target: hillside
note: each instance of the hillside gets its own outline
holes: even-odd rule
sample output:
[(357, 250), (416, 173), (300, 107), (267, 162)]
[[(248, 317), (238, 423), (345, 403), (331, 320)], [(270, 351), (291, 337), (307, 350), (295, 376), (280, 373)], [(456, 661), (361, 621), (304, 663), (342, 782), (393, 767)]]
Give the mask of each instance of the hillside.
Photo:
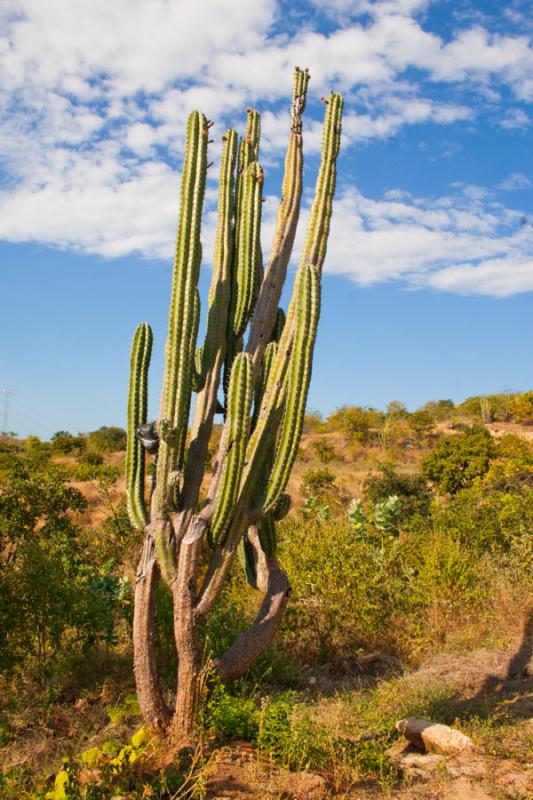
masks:
[[(289, 487), (293, 503), (288, 516), (279, 526), (278, 554), (293, 586), (288, 610), (274, 646), (235, 688), (212, 687), (203, 700), (201, 752), (169, 758), (143, 732), (134, 689), (131, 661), (131, 593), (140, 543), (124, 512), (123, 431), (109, 428), (78, 437), (61, 431), (51, 442), (2, 440), (0, 454), (4, 613), (0, 615), (2, 796), (6, 798), (211, 798), (283, 797), (288, 798), (527, 798), (533, 790), (531, 768), (533, 676), (531, 532), (533, 528), (533, 415), (528, 410), (533, 393), (509, 397), (477, 398), (458, 407), (445, 400), (410, 413), (397, 402), (385, 410), (342, 408), (326, 419), (310, 412)], [(236, 563), (230, 583), (204, 630), (206, 652), (220, 653), (254, 615), (259, 600)], [(409, 744), (395, 727), (405, 717), (421, 717), (467, 735), (474, 744), (461, 753), (435, 753)], [(169, 597), (161, 590), (157, 631), (158, 657), (171, 697), (174, 668)], [(215, 459), (217, 429), (210, 449)]]

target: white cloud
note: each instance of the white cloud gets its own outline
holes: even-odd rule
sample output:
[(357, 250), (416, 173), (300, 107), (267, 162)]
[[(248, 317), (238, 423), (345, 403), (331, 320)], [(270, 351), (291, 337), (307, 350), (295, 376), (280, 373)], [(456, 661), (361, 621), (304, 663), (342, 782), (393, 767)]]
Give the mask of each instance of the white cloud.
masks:
[[(524, 224), (522, 215), (499, 204), (469, 197), (469, 192), (438, 198), (412, 198), (404, 192), (389, 191), (383, 201), (366, 198), (354, 189), (345, 193), (336, 201), (326, 268), (327, 273), (342, 275), (361, 285), (370, 285), (384, 281), (401, 280), (413, 286), (427, 286), (465, 293), (504, 296), (533, 289), (533, 225)], [(526, 264), (531, 270), (528, 277)]]
[[(343, 145), (393, 137), (403, 126), (430, 123), (442, 126), (475, 119), (473, 96), (496, 107), (509, 90), (523, 101), (533, 96), (533, 54), (525, 35), (497, 35), (482, 27), (460, 28), (448, 41), (423, 27), (422, 14), (431, 0), (333, 0), (329, 8), (338, 15), (328, 34), (312, 29), (311, 21), (292, 33), (271, 33), (281, 10), (276, 0), (247, 4), (242, 0), (104, 0), (11, 0), (0, 7), (0, 19), (5, 35), (0, 41), (1, 86), (0, 147), (5, 177), (0, 203), (0, 235), (11, 242), (32, 240), (112, 257), (137, 252), (150, 257), (168, 257), (172, 250), (176, 218), (177, 178), (185, 118), (194, 107), (216, 120), (212, 138), (218, 140), (226, 124), (240, 122), (244, 105), (255, 103), (263, 109), (264, 153), (278, 156), (286, 141), (288, 116), (277, 101), (286, 97), (293, 64), (311, 66), (313, 97), (335, 88), (347, 93)], [(362, 283), (398, 279), (446, 288), (470, 285), (465, 276), (474, 274), (495, 293), (505, 293), (494, 276), (498, 273), (507, 287), (524, 284), (506, 277), (521, 274), (530, 254), (530, 228), (518, 229), (516, 213), (493, 205), (482, 187), (458, 187), (454, 195), (419, 202), (398, 189), (375, 201), (353, 190), (344, 192), (337, 204), (328, 268)], [(316, 153), (320, 148), (321, 122), (310, 113), (305, 126), (305, 153)], [(528, 126), (527, 113), (518, 107), (500, 113), (499, 124), (509, 129)], [(435, 99), (435, 85), (456, 85), (453, 98)], [(207, 205), (206, 253), (214, 225), (212, 207)], [(267, 227), (272, 225), (276, 203), (270, 198), (264, 208)], [(517, 175), (508, 177), (499, 188), (519, 188)], [(460, 87), (469, 90), (463, 101), (457, 99)]]
[(522, 173), (516, 172), (510, 174), (505, 180), (500, 183), (500, 188), (507, 191), (514, 191), (528, 189), (533, 185), (530, 179)]
[(518, 129), (526, 130), (530, 124), (530, 119), (527, 113), (522, 109), (516, 108), (506, 110), (503, 117), (498, 120), (499, 124), (504, 128), (509, 130)]
[(479, 294), (498, 297), (505, 297), (522, 292), (533, 291), (533, 255), (528, 258), (513, 257), (489, 259), (480, 264), (462, 263), (444, 268), (428, 276), (425, 281), (425, 285), (433, 288), (465, 294)]

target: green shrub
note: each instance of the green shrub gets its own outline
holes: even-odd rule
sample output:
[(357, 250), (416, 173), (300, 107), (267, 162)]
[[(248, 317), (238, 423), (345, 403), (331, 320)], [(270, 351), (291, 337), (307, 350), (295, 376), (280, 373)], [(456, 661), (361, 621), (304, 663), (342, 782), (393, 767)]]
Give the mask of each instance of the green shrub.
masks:
[(54, 453), (65, 455), (79, 454), (85, 450), (87, 444), (86, 440), (82, 435), (74, 436), (67, 431), (57, 431), (51, 438), (50, 444)]
[(312, 447), (315, 452), (317, 459), (324, 464), (340, 460), (339, 459), (334, 447), (328, 442), (321, 439), (313, 442)]
[(325, 468), (314, 470), (309, 470), (304, 473), (302, 477), (302, 486), (304, 494), (320, 498), (334, 490), (335, 476), (331, 471)]
[(453, 419), (456, 414), (456, 409), (452, 399), (442, 399), (444, 400), (431, 401), (427, 402), (420, 410), (427, 411), (432, 416), (435, 421), (441, 421)]
[(86, 509), (86, 501), (77, 490), (66, 486), (59, 477), (42, 475), (31, 476), (20, 462), (0, 479), (0, 632), (0, 665), (6, 672), (21, 664), (36, 671), (43, 681), (56, 666), (59, 658), (70, 652), (86, 650), (100, 640), (110, 644), (114, 639), (115, 613), (123, 588), (118, 577), (112, 575), (108, 567), (101, 568), (87, 557), (80, 530), (74, 522), (75, 514)]
[(102, 426), (97, 430), (86, 434), (88, 446), (93, 450), (99, 453), (105, 453), (125, 450), (127, 437), (125, 430), (121, 428), (112, 426)]
[(383, 416), (372, 409), (365, 409), (355, 406), (351, 407), (345, 406), (338, 409), (328, 417), (326, 425), (328, 430), (335, 431), (341, 431), (344, 435), (349, 444), (353, 444), (359, 442), (365, 442), (369, 440), (370, 427), (375, 424)]
[(429, 515), (432, 495), (425, 478), (420, 475), (407, 475), (396, 472), (393, 466), (389, 464), (381, 465), (380, 474), (369, 474), (363, 484), (363, 495), (365, 501), (373, 506), (378, 503), (384, 502), (387, 498), (393, 495), (397, 496), (401, 503), (401, 511), (399, 517), (399, 524), (405, 524), (414, 514)]
[(120, 474), (120, 469), (116, 466), (97, 462), (99, 457), (96, 453), (96, 459), (97, 463), (92, 463), (84, 461), (72, 466), (66, 468), (66, 473), (70, 480), (79, 482), (96, 481), (111, 483), (115, 482)]
[(525, 393), (514, 396), (509, 404), (509, 412), (512, 418), (517, 422), (527, 424), (533, 424), (533, 390)]
[(489, 551), (499, 552), (511, 549), (515, 540), (525, 536), (533, 530), (533, 493), (529, 491), (494, 491), (480, 483), (459, 492), (446, 504), (435, 510), (434, 517), (435, 529), (448, 534), (479, 554)]
[(445, 437), (439, 441), (431, 453), (426, 456), (422, 463), (422, 474), (434, 483), (440, 492), (452, 494), (471, 485), (475, 478), (483, 475), (488, 471), (491, 458), (495, 455), (496, 450), (493, 438), (487, 430), (480, 426), (475, 426), (459, 435)]
[(428, 408), (423, 408), (417, 410), (409, 415), (408, 419), (408, 423), (416, 438), (421, 441), (425, 441), (431, 433), (435, 425), (436, 420), (433, 414)]

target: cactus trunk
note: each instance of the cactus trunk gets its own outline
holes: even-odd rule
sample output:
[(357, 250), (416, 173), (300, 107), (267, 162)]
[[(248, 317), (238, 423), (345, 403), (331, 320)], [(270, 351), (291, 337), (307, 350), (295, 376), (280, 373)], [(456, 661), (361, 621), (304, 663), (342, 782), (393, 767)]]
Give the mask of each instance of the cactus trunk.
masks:
[[(296, 68), (293, 86), (291, 121), (280, 204), (271, 254), (264, 269), (260, 237), (263, 173), (259, 161), (260, 114), (247, 108), (247, 131), (237, 150), (237, 133), (230, 129), (224, 134), (219, 183), (217, 231), (205, 339), (197, 346), (201, 302), (197, 288), (202, 250), (200, 236), (207, 164), (208, 122), (201, 112), (192, 112), (188, 122), (182, 178), (181, 199), (159, 420), (147, 423), (147, 384), (152, 334), (145, 322), (137, 328), (132, 346), (128, 409), (128, 445), (126, 467), (128, 509), (133, 527), (144, 530), (143, 549), (137, 572), (134, 624), (134, 667), (141, 710), (147, 723), (177, 744), (190, 744), (194, 738), (201, 671), (200, 623), (218, 597), (238, 548), (250, 583), (265, 595), (255, 622), (222, 656), (205, 664), (227, 682), (243, 674), (270, 643), (277, 630), (287, 602), (289, 585), (276, 557), (276, 524), (289, 510), (291, 500), (285, 492), (302, 432), (320, 304), (320, 281), (329, 230), (339, 148), (342, 98), (333, 93), (327, 101), (320, 168), (304, 247), (287, 315), (278, 307), (294, 242), (302, 192), (302, 120), (309, 79), (308, 71)], [(157, 590), (161, 576), (173, 594), (175, 643), (179, 664), (174, 712), (169, 709), (159, 685), (153, 641)], [(224, 422), (210, 478), (206, 485), (209, 446), (216, 412), (222, 411)], [(150, 504), (147, 508), (144, 447), (154, 458), (154, 480)], [(194, 411), (189, 430), (189, 414), (195, 393)]]

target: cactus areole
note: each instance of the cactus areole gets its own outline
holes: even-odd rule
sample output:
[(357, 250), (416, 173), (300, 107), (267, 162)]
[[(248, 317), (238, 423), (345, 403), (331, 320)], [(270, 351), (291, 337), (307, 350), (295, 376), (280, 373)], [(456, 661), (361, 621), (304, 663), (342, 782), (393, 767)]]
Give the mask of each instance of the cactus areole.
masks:
[[(197, 286), (202, 257), (201, 228), (210, 123), (201, 112), (192, 112), (188, 119), (159, 420), (147, 422), (147, 388), (153, 334), (147, 323), (139, 324), (132, 343), (129, 390), (126, 482), (129, 517), (144, 539), (136, 577), (133, 633), (135, 678), (144, 721), (176, 743), (188, 744), (194, 739), (200, 675), (204, 670), (198, 628), (218, 597), (237, 552), (252, 586), (264, 595), (256, 620), (225, 653), (207, 665), (225, 683), (243, 675), (271, 642), (279, 626), (288, 599), (289, 583), (276, 558), (276, 523), (289, 511), (290, 499), (285, 492), (301, 436), (320, 306), (321, 277), (330, 225), (341, 131), (342, 97), (334, 92), (326, 100), (320, 167), (305, 240), (286, 315), (278, 306), (296, 234), (302, 191), (302, 121), (309, 79), (308, 71), (296, 67), (293, 84), (290, 127), (277, 223), (269, 257), (264, 263), (260, 240), (263, 170), (259, 163), (260, 117), (256, 109), (247, 109), (247, 130), (243, 139), (231, 128), (222, 137), (216, 237), (205, 337), (199, 347), (200, 298)], [(174, 708), (170, 708), (161, 687), (156, 666), (154, 633), (158, 581), (163, 580), (171, 590), (178, 668)], [(204, 481), (214, 415), (223, 411), (225, 421), (209, 481)], [(153, 457), (151, 488), (145, 480), (145, 460)]]

